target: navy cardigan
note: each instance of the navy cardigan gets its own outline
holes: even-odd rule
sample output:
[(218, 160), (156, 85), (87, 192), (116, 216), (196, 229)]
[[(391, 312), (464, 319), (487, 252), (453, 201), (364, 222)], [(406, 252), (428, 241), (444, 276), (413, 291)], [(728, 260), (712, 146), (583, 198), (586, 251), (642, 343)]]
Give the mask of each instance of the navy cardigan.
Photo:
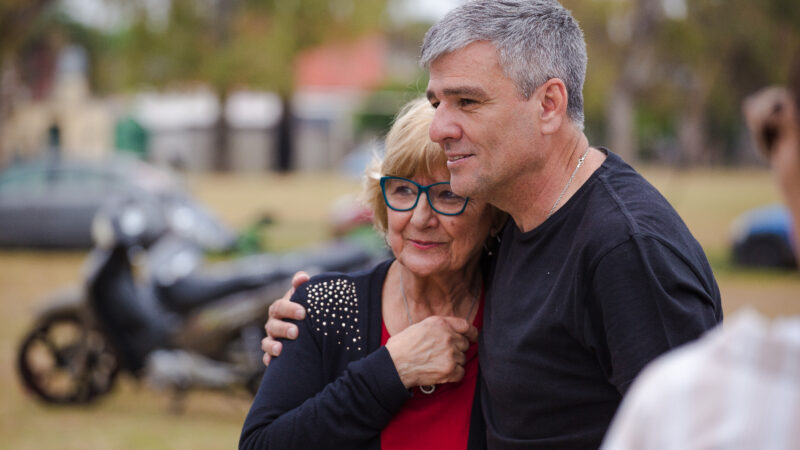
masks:
[[(368, 271), (351, 274), (325, 274), (315, 277), (297, 289), (292, 300), (305, 306), (308, 313), (303, 321), (296, 322), (300, 331), (296, 341), (284, 341), (281, 356), (273, 360), (265, 374), (244, 425), (239, 444), (239, 449), (338, 449), (351, 448), (380, 449), (380, 432), (413, 394), (403, 386), (387, 350), (380, 344), (382, 326), (381, 303), (383, 283), (392, 260), (387, 260)], [(477, 390), (472, 408), (468, 449), (485, 449), (485, 427), (481, 413), (480, 399)]]

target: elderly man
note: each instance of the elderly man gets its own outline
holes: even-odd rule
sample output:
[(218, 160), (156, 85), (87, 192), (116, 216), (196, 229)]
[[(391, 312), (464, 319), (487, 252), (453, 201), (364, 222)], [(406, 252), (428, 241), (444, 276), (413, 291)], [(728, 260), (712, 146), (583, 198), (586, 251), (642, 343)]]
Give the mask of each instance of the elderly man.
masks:
[[(454, 10), (427, 32), (420, 62), (431, 71), (427, 95), (436, 112), (430, 131), (431, 139), (441, 144), (447, 156), (453, 190), (461, 195), (487, 200), (511, 215), (496, 253), (479, 347), (482, 377), (481, 394), (489, 448), (597, 448), (628, 386), (646, 363), (669, 349), (696, 338), (722, 320), (719, 290), (703, 251), (672, 207), (648, 182), (609, 150), (590, 146), (583, 132), (582, 89), (587, 59), (583, 34), (573, 17), (556, 0), (472, 1)], [(295, 316), (293, 306), (282, 302), (272, 309), (273, 316)], [(289, 328), (272, 320), (268, 325), (270, 334), (284, 336)], [(263, 344), (266, 352), (274, 355), (279, 348), (269, 339)]]

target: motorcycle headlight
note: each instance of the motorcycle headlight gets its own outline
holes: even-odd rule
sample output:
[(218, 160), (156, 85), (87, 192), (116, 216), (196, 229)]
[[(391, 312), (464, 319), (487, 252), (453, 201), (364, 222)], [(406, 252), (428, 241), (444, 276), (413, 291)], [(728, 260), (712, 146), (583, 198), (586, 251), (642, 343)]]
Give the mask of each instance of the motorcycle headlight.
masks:
[(191, 236), (193, 227), (196, 227), (197, 220), (192, 210), (185, 206), (179, 205), (172, 210), (170, 216), (170, 224), (172, 229), (180, 235), (185, 236)]
[(129, 207), (124, 208), (120, 215), (119, 223), (121, 232), (128, 238), (132, 239), (135, 241), (140, 238), (147, 228), (147, 218), (143, 210), (138, 207)]
[(101, 248), (111, 248), (115, 243), (115, 235), (111, 221), (105, 214), (97, 214), (93, 219), (91, 227), (91, 231), (92, 237), (96, 245)]

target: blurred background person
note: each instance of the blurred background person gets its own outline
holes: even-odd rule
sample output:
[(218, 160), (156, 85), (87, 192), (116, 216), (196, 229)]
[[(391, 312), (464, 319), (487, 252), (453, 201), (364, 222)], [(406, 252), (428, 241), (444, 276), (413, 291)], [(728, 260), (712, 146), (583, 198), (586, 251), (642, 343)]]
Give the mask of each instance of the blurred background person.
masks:
[(743, 109), (748, 126), (756, 142), (757, 148), (768, 161), (777, 185), (792, 218), (792, 242), (796, 257), (800, 255), (800, 182), (800, 113), (800, 57), (797, 62), (790, 87), (776, 86), (767, 88), (746, 99)]

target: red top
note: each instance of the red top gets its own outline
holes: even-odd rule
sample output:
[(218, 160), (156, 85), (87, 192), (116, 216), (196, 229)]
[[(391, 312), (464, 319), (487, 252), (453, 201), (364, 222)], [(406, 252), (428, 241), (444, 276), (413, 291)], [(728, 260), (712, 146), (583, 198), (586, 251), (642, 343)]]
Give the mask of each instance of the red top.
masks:
[[(465, 376), (460, 382), (436, 385), (435, 392), (426, 395), (417, 387), (413, 388), (413, 396), (394, 417), (381, 434), (381, 450), (429, 449), (444, 450), (451, 449), (465, 450), (467, 446), (471, 413), (478, 372), (477, 343), (472, 343), (466, 353)], [(482, 291), (478, 309), (473, 325), (480, 330), (482, 326), (484, 298)], [(381, 344), (385, 345), (390, 336), (382, 320), (382, 331)]]

